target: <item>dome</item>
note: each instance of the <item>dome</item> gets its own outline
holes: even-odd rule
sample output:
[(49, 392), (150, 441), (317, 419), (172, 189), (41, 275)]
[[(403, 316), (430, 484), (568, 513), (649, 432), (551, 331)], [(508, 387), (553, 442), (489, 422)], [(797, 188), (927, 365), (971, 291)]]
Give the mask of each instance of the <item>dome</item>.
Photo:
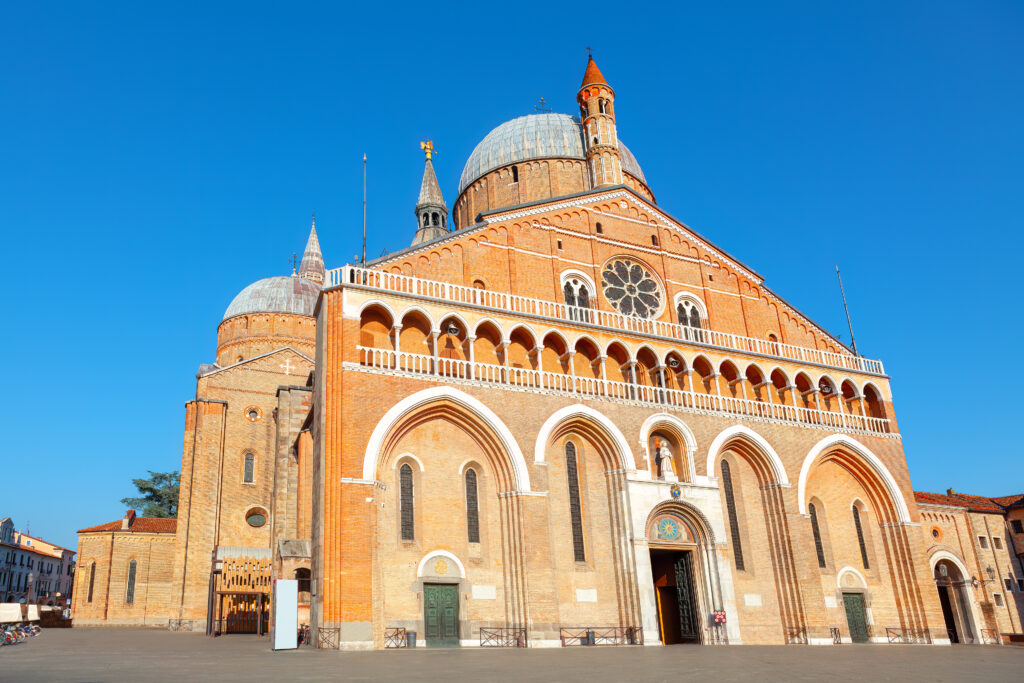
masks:
[(272, 312), (312, 316), (321, 288), (317, 283), (295, 276), (277, 276), (262, 279), (246, 287), (235, 297), (224, 314), (223, 319), (249, 313)]
[[(470, 184), (491, 171), (510, 164), (533, 159), (558, 158), (585, 159), (582, 128), (578, 118), (564, 114), (542, 113), (522, 116), (506, 122), (491, 130), (476, 147), (465, 164), (460, 180), (458, 191), (460, 195)], [(641, 169), (634, 156), (620, 140), (618, 144), (623, 170), (646, 184), (646, 180)]]

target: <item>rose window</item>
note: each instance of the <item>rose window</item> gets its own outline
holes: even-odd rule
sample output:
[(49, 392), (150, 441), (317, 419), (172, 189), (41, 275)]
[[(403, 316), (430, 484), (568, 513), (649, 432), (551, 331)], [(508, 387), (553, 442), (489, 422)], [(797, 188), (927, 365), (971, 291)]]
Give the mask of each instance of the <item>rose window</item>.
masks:
[(659, 313), (662, 307), (663, 295), (659, 284), (648, 270), (637, 262), (625, 258), (613, 260), (605, 265), (602, 274), (602, 287), (604, 295), (609, 302), (619, 313), (642, 318), (652, 318)]

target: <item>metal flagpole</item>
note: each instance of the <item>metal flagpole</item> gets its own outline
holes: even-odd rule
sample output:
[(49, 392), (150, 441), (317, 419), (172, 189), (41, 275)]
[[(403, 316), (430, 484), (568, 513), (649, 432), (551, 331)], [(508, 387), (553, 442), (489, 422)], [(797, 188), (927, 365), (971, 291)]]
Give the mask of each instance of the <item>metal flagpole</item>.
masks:
[(362, 156), (362, 259), (358, 264), (365, 268), (367, 264), (367, 156), (365, 152)]
[(837, 276), (839, 283), (843, 300), (844, 308), (846, 316), (851, 337), (851, 345), (855, 355), (859, 355), (857, 351), (856, 343), (853, 331), (852, 324), (848, 308), (847, 302), (839, 268), (837, 264), (836, 269)]

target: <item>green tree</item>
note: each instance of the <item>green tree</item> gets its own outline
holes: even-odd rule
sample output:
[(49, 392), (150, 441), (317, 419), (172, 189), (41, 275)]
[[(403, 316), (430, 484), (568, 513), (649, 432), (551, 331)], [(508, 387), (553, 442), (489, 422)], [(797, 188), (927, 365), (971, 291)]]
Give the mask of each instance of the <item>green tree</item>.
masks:
[(145, 479), (141, 478), (131, 481), (138, 490), (142, 497), (128, 497), (121, 499), (121, 503), (131, 508), (141, 511), (141, 515), (147, 517), (176, 518), (179, 493), (180, 472), (176, 471), (163, 473), (148, 471), (151, 477)]

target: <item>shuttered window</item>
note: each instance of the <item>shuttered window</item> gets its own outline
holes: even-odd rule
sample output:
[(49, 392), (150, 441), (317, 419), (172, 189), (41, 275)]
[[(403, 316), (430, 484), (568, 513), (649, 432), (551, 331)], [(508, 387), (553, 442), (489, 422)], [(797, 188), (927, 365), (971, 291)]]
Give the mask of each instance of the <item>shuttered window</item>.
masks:
[(826, 568), (826, 563), (823, 548), (818, 520), (814, 503), (808, 505), (811, 524), (817, 556), (818, 562), (820, 568)]
[(586, 562), (582, 523), (582, 516), (576, 448), (572, 442), (568, 442), (565, 447), (566, 468), (567, 472), (571, 526), (575, 560), (579, 562)]
[(413, 496), (413, 476), (411, 467), (407, 464), (403, 464), (400, 469), (400, 503), (401, 537), (403, 541), (409, 541), (414, 540), (414, 519)]
[(254, 454), (250, 453), (246, 453), (244, 457), (244, 462), (243, 483), (254, 483)]
[(744, 563), (741, 539), (738, 526), (738, 522), (730, 468), (729, 463), (724, 460), (721, 462), (722, 478), (722, 482), (726, 499), (727, 513), (729, 518), (731, 537), (734, 550), (734, 559), (737, 570), (744, 570)]
[(472, 469), (467, 469), (465, 476), (465, 483), (467, 514), (467, 527), (468, 541), (471, 543), (480, 543), (479, 522), (478, 495), (477, 486), (477, 473)]
[(133, 604), (134, 600), (137, 566), (136, 560), (132, 560), (129, 565), (128, 575), (125, 600), (126, 604)]
[(858, 508), (854, 505), (852, 508), (852, 513), (856, 529), (863, 566), (866, 570), (870, 568), (860, 516)]
[(88, 597), (87, 602), (91, 603), (93, 600), (94, 587), (95, 571), (95, 562), (92, 562), (90, 569), (90, 575), (89, 582)]

